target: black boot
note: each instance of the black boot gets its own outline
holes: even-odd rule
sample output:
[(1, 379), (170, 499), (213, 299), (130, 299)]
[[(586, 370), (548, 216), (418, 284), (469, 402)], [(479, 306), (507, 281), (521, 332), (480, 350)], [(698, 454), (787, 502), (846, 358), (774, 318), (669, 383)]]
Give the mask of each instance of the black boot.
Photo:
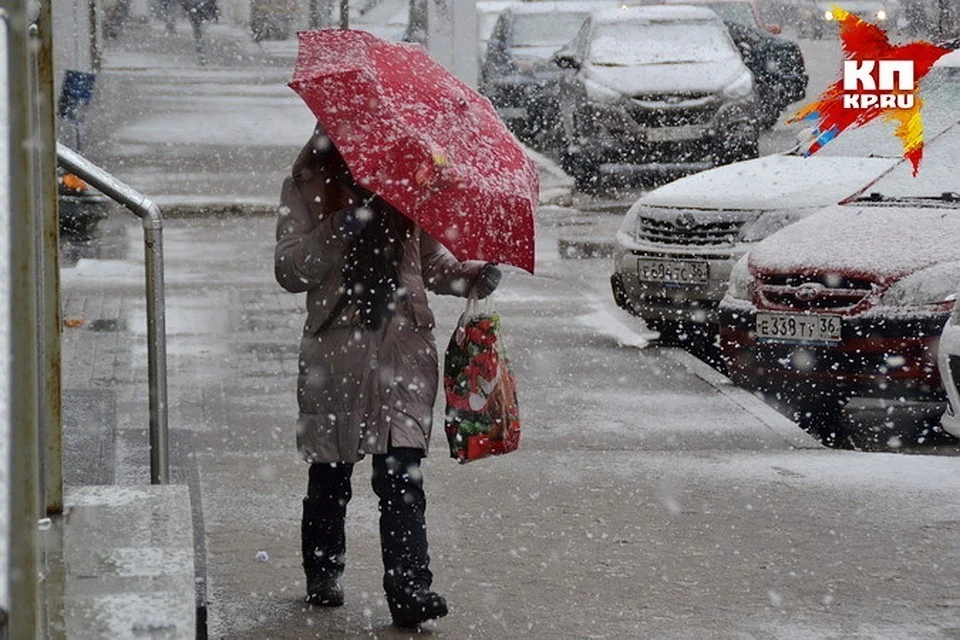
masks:
[(448, 612), (446, 600), (442, 596), (422, 585), (411, 582), (407, 587), (400, 590), (395, 589), (387, 594), (387, 600), (394, 625), (403, 628), (415, 628), (423, 622), (446, 616)]
[(431, 590), (432, 574), (429, 569), (429, 560), (425, 518), (426, 503), (419, 463), (422, 456), (422, 450), (398, 448), (385, 455), (374, 455), (372, 485), (379, 498), (381, 544), (384, 569), (383, 585), (394, 624), (399, 627), (412, 628), (425, 621), (446, 616), (448, 611), (445, 599)]
[(311, 605), (330, 607), (342, 606), (345, 600), (340, 579), (344, 571), (345, 543), (344, 527), (347, 503), (351, 496), (349, 479), (352, 465), (312, 464), (310, 470), (310, 482), (308, 488), (308, 497), (303, 500), (303, 513), (301, 531), (303, 564), (306, 580), (306, 602)]

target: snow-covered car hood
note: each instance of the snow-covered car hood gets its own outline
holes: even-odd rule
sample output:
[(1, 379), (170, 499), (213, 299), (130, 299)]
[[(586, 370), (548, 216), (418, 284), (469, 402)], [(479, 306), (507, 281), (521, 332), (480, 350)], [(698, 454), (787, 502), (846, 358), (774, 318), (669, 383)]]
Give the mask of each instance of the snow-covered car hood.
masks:
[(850, 277), (865, 277), (882, 282), (891, 281), (936, 264), (960, 260), (960, 208), (897, 206), (867, 206), (851, 204), (828, 207), (807, 217), (765, 239), (752, 249), (749, 260), (752, 273), (838, 272)]
[(827, 206), (853, 195), (895, 164), (899, 158), (872, 158), (813, 156), (808, 157), (776, 154), (722, 166), (681, 178), (658, 188), (641, 197), (638, 203), (651, 206), (677, 208), (692, 208), (716, 210), (757, 210), (796, 209)]
[(581, 74), (584, 78), (619, 92), (626, 96), (657, 94), (698, 93), (715, 93), (719, 92), (749, 71), (743, 65), (739, 58), (728, 59), (705, 62), (690, 62), (616, 66), (600, 66), (588, 63), (584, 65)]

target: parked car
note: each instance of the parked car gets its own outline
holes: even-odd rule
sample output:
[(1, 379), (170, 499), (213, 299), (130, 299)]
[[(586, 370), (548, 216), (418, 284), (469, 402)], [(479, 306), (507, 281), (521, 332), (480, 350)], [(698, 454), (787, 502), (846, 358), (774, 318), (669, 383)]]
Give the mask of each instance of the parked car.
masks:
[(726, 22), (732, 38), (740, 51), (743, 61), (753, 74), (758, 96), (757, 116), (761, 127), (767, 129), (775, 125), (788, 105), (805, 97), (809, 78), (806, 69), (802, 51), (796, 42), (771, 35), (765, 31), (731, 22)]
[(662, 0), (663, 4), (689, 4), (709, 7), (725, 22), (768, 31), (773, 34), (779, 34), (781, 30), (780, 24), (769, 23), (765, 20), (761, 12), (760, 7), (756, 0)]
[(728, 290), (719, 307), (721, 352), (729, 375), (739, 385), (771, 395), (791, 408), (798, 423), (825, 438), (836, 430), (845, 404), (852, 398), (875, 398), (889, 402), (892, 408), (914, 409), (917, 403), (941, 403), (946, 399), (937, 368), (937, 342), (952, 308), (960, 271), (960, 167), (956, 154), (960, 137), (960, 122), (928, 143), (918, 176), (906, 160), (866, 188), (860, 196), (822, 210), (784, 228), (756, 245), (732, 268)]
[(806, 158), (796, 155), (776, 154), (712, 169), (673, 181), (643, 195), (629, 209), (617, 233), (611, 282), (614, 298), (620, 307), (644, 319), (648, 327), (669, 337), (679, 335), (716, 335), (716, 306), (725, 293), (732, 265), (757, 242), (783, 227), (854, 194), (898, 162), (897, 158), (830, 157)]
[(815, 2), (802, 4), (800, 10), (800, 21), (798, 25), (798, 31), (803, 35), (809, 34), (816, 38), (821, 38), (824, 33), (829, 33), (835, 36), (839, 35), (833, 10), (836, 5), (868, 22), (879, 25), (884, 28), (893, 28), (897, 26), (900, 20), (900, 3), (895, 0), (849, 0), (839, 3), (829, 0), (815, 0)]
[[(803, 38), (823, 39), (825, 26), (825, 10), (822, 10), (817, 0), (798, 0), (796, 7), (797, 16), (796, 20), (797, 36)], [(832, 10), (830, 14), (832, 17)]]
[(771, 128), (788, 104), (804, 98), (808, 81), (803, 55), (798, 45), (794, 42), (770, 34), (780, 34), (780, 25), (766, 23), (755, 0), (661, 0), (665, 4), (686, 4), (710, 8), (723, 20), (740, 52), (744, 62), (753, 74), (758, 96), (758, 117), (762, 128)]
[(537, 148), (557, 146), (561, 131), (558, 98), (558, 83), (563, 70), (551, 61), (552, 55), (575, 37), (590, 12), (602, 6), (615, 7), (619, 5), (611, 2), (529, 2), (508, 7), (500, 13), (489, 38), (480, 77), (480, 89), (490, 100), (509, 129), (521, 140)]
[(956, 304), (957, 296), (955, 292), (953, 310), (942, 331), (938, 345), (938, 369), (948, 401), (947, 408), (941, 419), (941, 428), (954, 437), (960, 438), (960, 305)]
[(519, 2), (506, 1), (500, 0), (480, 0), (476, 3), (477, 11), (478, 52), (481, 69), (485, 59), (489, 39), (492, 34), (497, 21), (500, 15), (506, 8), (519, 4)]
[[(618, 306), (644, 319), (651, 328), (669, 335), (714, 335), (717, 330), (716, 308), (724, 294), (733, 264), (756, 243), (788, 224), (853, 194), (893, 166), (902, 156), (902, 148), (889, 123), (878, 121), (845, 132), (811, 157), (802, 157), (801, 149), (789, 154), (777, 154), (708, 170), (680, 179), (644, 194), (630, 207), (617, 234), (611, 283)], [(960, 119), (960, 51), (942, 57), (922, 82), (920, 95), (926, 101), (923, 113), (926, 135), (932, 137)]]
[(685, 6), (646, 6), (597, 11), (588, 17), (574, 40), (553, 56), (558, 65), (572, 72), (561, 76), (559, 91), (565, 147), (561, 151), (561, 163), (581, 190), (598, 188), (609, 175), (631, 176), (654, 171), (693, 171), (758, 156), (756, 94), (752, 74), (743, 62), (723, 22), (709, 9)]

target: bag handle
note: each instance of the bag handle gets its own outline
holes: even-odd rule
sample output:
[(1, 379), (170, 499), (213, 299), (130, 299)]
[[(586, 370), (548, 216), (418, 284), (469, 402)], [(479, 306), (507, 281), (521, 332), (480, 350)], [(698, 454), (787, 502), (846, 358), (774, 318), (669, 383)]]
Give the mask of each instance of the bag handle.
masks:
[(481, 301), (475, 292), (472, 291), (467, 298), (465, 308), (460, 318), (459, 325), (464, 326), (472, 319), (482, 315), (489, 315), (492, 311), (492, 306), (490, 302), (490, 295)]

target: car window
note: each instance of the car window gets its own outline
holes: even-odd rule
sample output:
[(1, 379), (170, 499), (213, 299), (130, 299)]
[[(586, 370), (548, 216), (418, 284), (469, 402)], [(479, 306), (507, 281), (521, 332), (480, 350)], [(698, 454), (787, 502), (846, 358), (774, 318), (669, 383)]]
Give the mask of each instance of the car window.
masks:
[(960, 144), (960, 125), (956, 125), (935, 136), (926, 136), (927, 142), (917, 176), (913, 176), (913, 167), (909, 162), (903, 161), (868, 188), (868, 192), (881, 194), (886, 198), (939, 198), (946, 194), (947, 201), (960, 199), (960, 175), (956, 170), (956, 157), (957, 149)]
[(562, 46), (574, 38), (587, 16), (587, 12), (579, 13), (570, 13), (552, 12), (548, 14), (526, 15), (514, 15), (512, 46), (546, 46), (551, 45)]
[(590, 46), (589, 59), (593, 64), (603, 66), (632, 66), (648, 64), (714, 61), (737, 55), (725, 29), (719, 22), (671, 22), (639, 23), (623, 22), (598, 25), (594, 38)]

